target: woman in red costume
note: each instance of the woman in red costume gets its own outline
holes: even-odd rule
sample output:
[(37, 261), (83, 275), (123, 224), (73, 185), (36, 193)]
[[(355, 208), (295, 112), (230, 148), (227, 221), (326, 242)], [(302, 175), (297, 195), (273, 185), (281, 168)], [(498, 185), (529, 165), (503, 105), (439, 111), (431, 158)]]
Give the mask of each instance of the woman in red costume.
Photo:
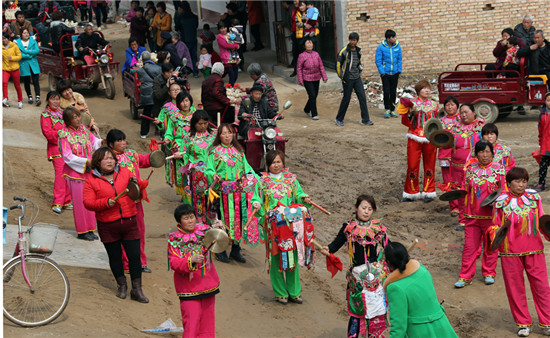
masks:
[[(444, 110), (445, 116), (441, 117), (440, 119), (444, 130), (451, 132), (452, 128), (459, 120), (458, 108), (459, 104), (458, 100), (453, 96), (448, 96), (444, 102)], [(453, 149), (451, 146), (446, 148), (439, 148), (438, 154), (438, 158), (444, 184), (446, 185), (453, 182), (451, 171), (451, 158)], [(451, 213), (454, 217), (458, 216), (458, 202), (455, 200), (449, 202)]]

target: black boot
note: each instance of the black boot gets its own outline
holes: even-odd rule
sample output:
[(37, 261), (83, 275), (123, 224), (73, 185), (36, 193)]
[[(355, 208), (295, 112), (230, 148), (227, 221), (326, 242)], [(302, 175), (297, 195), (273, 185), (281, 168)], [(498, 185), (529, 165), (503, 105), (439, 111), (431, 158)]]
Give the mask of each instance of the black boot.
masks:
[(147, 303), (150, 301), (149, 300), (143, 293), (141, 285), (141, 278), (137, 278), (132, 280), (132, 289), (130, 293), (132, 301), (133, 300), (135, 300), (142, 303)]
[(234, 245), (236, 244), (232, 245), (232, 249), (230, 255), (230, 257), (237, 261), (237, 262), (244, 263), (246, 262), (246, 260), (242, 255), (240, 251), (242, 250), (238, 244)]
[(224, 252), (218, 253), (215, 254), (216, 259), (221, 262), (225, 263), (229, 263), (230, 262), (229, 258), (226, 253), (225, 250)]
[(121, 276), (123, 277), (117, 277), (116, 280), (118, 285), (118, 289), (116, 295), (118, 298), (125, 299), (127, 295), (127, 281), (125, 276)]

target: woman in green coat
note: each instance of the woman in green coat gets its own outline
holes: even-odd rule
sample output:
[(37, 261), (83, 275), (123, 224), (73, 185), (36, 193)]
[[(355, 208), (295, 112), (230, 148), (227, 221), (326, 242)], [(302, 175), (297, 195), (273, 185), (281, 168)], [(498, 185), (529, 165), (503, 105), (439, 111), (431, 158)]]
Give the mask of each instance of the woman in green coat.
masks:
[(438, 301), (431, 275), (427, 269), (416, 260), (410, 260), (407, 250), (400, 242), (390, 242), (384, 249), (386, 262), (391, 272), (383, 284), (388, 303), (390, 316), (390, 338), (405, 337), (433, 337), (444, 338), (457, 336), (445, 314), (445, 310)]
[(19, 62), (20, 68), (20, 76), (24, 83), (26, 93), (28, 97), (28, 103), (33, 104), (34, 102), (30, 86), (31, 78), (32, 80), (36, 97), (36, 104), (38, 107), (41, 103), (40, 96), (40, 86), (39, 81), (40, 67), (36, 57), (39, 53), (39, 48), (37, 42), (30, 35), (30, 31), (26, 28), (21, 29), (21, 37), (16, 42), (21, 52), (22, 57)]

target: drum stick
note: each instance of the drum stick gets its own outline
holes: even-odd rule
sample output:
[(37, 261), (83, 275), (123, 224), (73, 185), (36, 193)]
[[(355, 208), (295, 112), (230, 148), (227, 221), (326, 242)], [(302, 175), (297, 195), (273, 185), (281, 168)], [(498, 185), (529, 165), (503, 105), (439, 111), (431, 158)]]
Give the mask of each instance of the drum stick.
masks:
[(209, 121), (208, 123), (210, 123), (208, 124), (215, 128), (217, 128), (217, 126), (213, 123)]
[(171, 159), (175, 158), (175, 155), (172, 155), (165, 158), (166, 161)]
[(209, 252), (212, 247), (217, 241), (215, 239), (206, 249), (204, 253), (205, 254)]
[(418, 243), (419, 242), (418, 239), (415, 238), (415, 240), (413, 242), (409, 247), (407, 251), (410, 252)]
[(217, 116), (217, 126), (219, 127), (221, 123), (221, 115), (218, 111)]
[(129, 190), (127, 187), (124, 191), (112, 199), (114, 201), (116, 201), (121, 197), (129, 192)]
[(331, 215), (331, 213), (319, 205), (312, 201), (311, 200), (311, 205), (317, 208), (323, 212), (329, 215)]
[(141, 114), (140, 113), (140, 117), (147, 119), (151, 121), (155, 121), (155, 119), (145, 115)]
[(153, 170), (152, 169), (146, 180), (149, 180), (153, 173), (155, 171)]
[(312, 242), (317, 249), (322, 250), (323, 246), (315, 239), (313, 239)]
[(254, 209), (252, 213), (248, 216), (248, 220), (244, 227), (245, 231), (246, 230), (251, 222), (255, 215), (258, 210), (259, 209)]

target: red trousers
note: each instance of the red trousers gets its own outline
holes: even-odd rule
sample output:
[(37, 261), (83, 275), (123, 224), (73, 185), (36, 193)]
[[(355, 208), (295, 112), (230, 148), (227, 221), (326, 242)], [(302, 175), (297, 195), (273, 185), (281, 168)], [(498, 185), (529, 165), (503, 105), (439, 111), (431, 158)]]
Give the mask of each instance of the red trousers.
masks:
[[(464, 225), (466, 223), (466, 219), (464, 216), (464, 203), (465, 201), (463, 197), (459, 199), (454, 201), (450, 201), (451, 211), (456, 210), (459, 212), (458, 220), (460, 224)], [(452, 179), (451, 177), (452, 182), (458, 183), (463, 186), (465, 178), (464, 166), (458, 166), (451, 164), (451, 173)]]
[(65, 163), (62, 158), (56, 158), (51, 160), (54, 167), (55, 176), (54, 180), (53, 199), (52, 205), (61, 207), (62, 206), (68, 206), (71, 202), (71, 196), (66, 179), (63, 176), (63, 170)]
[[(485, 239), (486, 231), (492, 224), (492, 219), (480, 219), (466, 218), (464, 246), (462, 254), (462, 263), (459, 277), (469, 281), (471, 281), (475, 274), (476, 268), (476, 261), (482, 251), (482, 243), (486, 243)], [(485, 249), (483, 250), (482, 263), (482, 275), (495, 277), (498, 258), (498, 251), (488, 255)]]
[(539, 326), (543, 328), (550, 328), (550, 289), (544, 252), (535, 254), (522, 256), (501, 256), (501, 262), (502, 270), (505, 287), (511, 311), (517, 326), (521, 328), (532, 326), (532, 320), (528, 308), (526, 296), (526, 290), (524, 282), (524, 271), (526, 272), (530, 286), (539, 320)]
[[(434, 176), (437, 153), (436, 147), (429, 143), (421, 143), (412, 139), (408, 139), (407, 150), (407, 176), (405, 181), (404, 194), (404, 197), (415, 198), (421, 198), (420, 194), (421, 192), (419, 188), (419, 177), (420, 161), (422, 156), (424, 171), (424, 183), (422, 191), (426, 193), (435, 193), (435, 178)], [(416, 196), (407, 196), (405, 194), (412, 195), (418, 195)]]
[[(147, 266), (147, 260), (144, 249), (145, 237), (145, 229), (144, 214), (142, 202), (136, 204), (137, 211), (136, 220), (140, 235), (140, 254), (142, 268)], [(124, 268), (125, 271), (129, 271), (128, 259), (125, 252), (122, 246), (122, 256)]]
[(8, 85), (10, 77), (14, 80), (13, 81), (18, 97), (18, 102), (19, 102), (23, 101), (22, 90), (21, 91), (20, 80), (20, 74), (19, 70), (11, 71), (10, 72), (3, 70), (3, 98), (8, 99)]
[[(452, 179), (451, 167), (441, 167), (442, 178), (443, 180), (443, 184), (446, 184), (454, 181)], [(460, 211), (458, 209), (457, 202), (456, 200), (454, 201), (449, 201), (450, 209), (451, 212), (456, 211), (456, 212)]]
[(205, 337), (215, 337), (215, 295), (195, 300), (186, 300), (184, 301), (180, 300), (180, 306), (184, 331), (182, 337), (184, 338)]

